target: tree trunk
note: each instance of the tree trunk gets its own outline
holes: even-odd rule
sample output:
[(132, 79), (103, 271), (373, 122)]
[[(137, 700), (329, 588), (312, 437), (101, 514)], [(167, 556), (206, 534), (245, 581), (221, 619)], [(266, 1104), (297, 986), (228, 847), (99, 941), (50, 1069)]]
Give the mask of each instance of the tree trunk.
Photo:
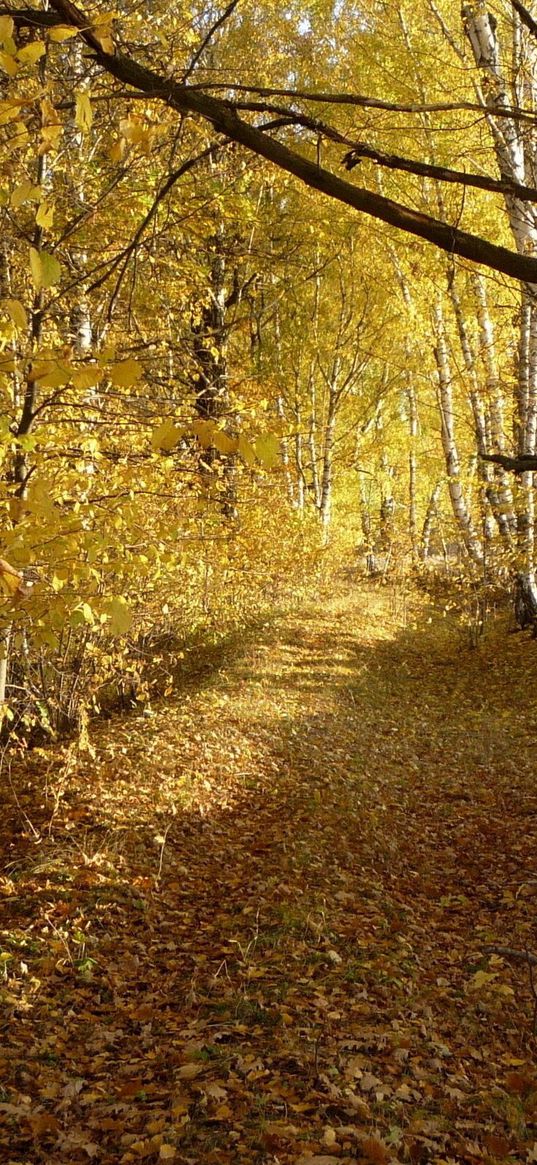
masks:
[(418, 476), (417, 463), (417, 443), (419, 426), (416, 394), (413, 385), (409, 382), (406, 392), (409, 408), (409, 435), (410, 439), (409, 456), (409, 532), (413, 565), (418, 561), (419, 555), (418, 520), (417, 485)]
[(339, 392), (335, 385), (330, 385), (327, 412), (324, 430), (321, 488), (320, 490), (319, 511), (322, 525), (324, 542), (328, 541), (332, 509), (333, 471), (333, 460), (337, 414), (339, 399)]
[(421, 557), (424, 561), (428, 558), (430, 551), (430, 543), (434, 527), (434, 523), (438, 515), (438, 505), (442, 488), (442, 480), (439, 480), (434, 487), (430, 497), (425, 516), (422, 533), (421, 544)]
[[(226, 314), (228, 306), (228, 296), (226, 290), (226, 253), (223, 227), (220, 225), (210, 241), (209, 276), (206, 300), (193, 312), (191, 327), (193, 339), (193, 349), (197, 364), (195, 408), (200, 418), (209, 421), (217, 421), (223, 419), (229, 411)], [(234, 480), (234, 458), (211, 447), (203, 450), (200, 462), (202, 474), (211, 475), (217, 486), (222, 513), (229, 518), (237, 518), (235, 485)]]
[(436, 340), (435, 355), (438, 374), (437, 387), (441, 421), (441, 435), (445, 458), (449, 492), (454, 516), (468, 554), (474, 562), (482, 562), (483, 550), (475, 530), (460, 478), (460, 460), (455, 433), (455, 418), (453, 405), (452, 382), (451, 372), (441, 304), (438, 299), (434, 313)]
[[(537, 43), (520, 27), (517, 16), (513, 15), (515, 34), (513, 44), (512, 85), (504, 75), (496, 29), (496, 20), (479, 6), (469, 5), (463, 9), (465, 28), (477, 66), (487, 83), (483, 88), (483, 103), (489, 111), (487, 119), (493, 138), (497, 161), (501, 176), (515, 182), (524, 183), (534, 175), (537, 138), (536, 129), (512, 117), (494, 118), (493, 109), (499, 107), (508, 111), (511, 106), (517, 107), (521, 100), (526, 108), (535, 108), (537, 93), (535, 82)], [(537, 284), (522, 285), (521, 324), (519, 351), (516, 433), (519, 453), (535, 454), (537, 421)], [(522, 255), (537, 253), (537, 206), (506, 193), (504, 199), (511, 229), (518, 252)], [(533, 571), (535, 532), (533, 474), (524, 474), (521, 493), (523, 503), (518, 513), (518, 529), (519, 543), (526, 569)]]

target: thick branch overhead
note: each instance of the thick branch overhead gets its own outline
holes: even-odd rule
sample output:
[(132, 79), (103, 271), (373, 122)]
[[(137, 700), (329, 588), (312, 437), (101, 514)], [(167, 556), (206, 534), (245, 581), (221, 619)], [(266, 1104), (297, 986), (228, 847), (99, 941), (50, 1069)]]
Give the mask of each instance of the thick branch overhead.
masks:
[(104, 69), (115, 78), (154, 99), (162, 101), (180, 113), (197, 115), (213, 126), (215, 130), (294, 176), (311, 188), (319, 191), (334, 200), (428, 242), (450, 254), (481, 264), (526, 283), (537, 283), (537, 259), (530, 255), (520, 254), (399, 203), (343, 180), (239, 117), (231, 102), (218, 99), (184, 84), (179, 84), (118, 52), (110, 53), (104, 51), (99, 39), (84, 14), (69, 0), (50, 0), (52, 7), (65, 23), (75, 26)]

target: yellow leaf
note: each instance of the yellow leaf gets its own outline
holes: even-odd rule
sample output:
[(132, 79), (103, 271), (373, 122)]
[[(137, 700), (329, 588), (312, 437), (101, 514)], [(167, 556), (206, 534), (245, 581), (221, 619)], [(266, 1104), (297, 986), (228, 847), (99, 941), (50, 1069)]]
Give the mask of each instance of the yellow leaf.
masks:
[(39, 153), (42, 153), (54, 148), (58, 145), (63, 133), (63, 124), (57, 112), (48, 98), (44, 98), (41, 102), (41, 117), (42, 121), (41, 136), (42, 142)]
[(211, 446), (216, 428), (215, 422), (211, 421), (200, 420), (192, 423), (192, 430), (203, 448), (207, 448)]
[(99, 383), (102, 376), (102, 370), (96, 365), (92, 365), (79, 368), (71, 374), (71, 380), (74, 387), (78, 389), (88, 389), (95, 386)]
[(18, 299), (7, 299), (2, 302), (2, 306), (9, 315), (18, 331), (26, 331), (28, 327), (28, 321), (27, 314), (23, 305)]
[(33, 363), (28, 373), (28, 381), (35, 381), (39, 380), (52, 372), (56, 366), (56, 362), (52, 360), (42, 361)]
[(279, 443), (274, 434), (267, 433), (259, 436), (256, 440), (254, 445), (256, 456), (265, 468), (276, 468), (280, 463), (280, 452)]
[(110, 378), (113, 384), (119, 387), (132, 387), (137, 380), (139, 380), (143, 372), (143, 366), (137, 361), (131, 358), (114, 365), (110, 370)]
[(76, 36), (78, 32), (78, 29), (65, 25), (58, 25), (50, 30), (49, 35), (50, 42), (61, 43)]
[(28, 201), (34, 201), (40, 198), (41, 194), (41, 188), (33, 184), (29, 181), (24, 181), (13, 190), (10, 199), (11, 206), (16, 209)]
[(36, 215), (36, 225), (46, 230), (51, 228), (53, 224), (55, 209), (53, 203), (41, 202)]
[(247, 465), (254, 465), (256, 461), (256, 456), (253, 444), (245, 437), (241, 435), (238, 440), (238, 451), (241, 457)]
[(29, 133), (24, 121), (17, 120), (13, 127), (13, 134), (8, 143), (9, 148), (14, 150), (19, 149), (24, 149), (29, 141)]
[(90, 130), (93, 122), (93, 116), (90, 98), (88, 91), (78, 90), (75, 97), (76, 108), (75, 109), (75, 124), (82, 132), (86, 132)]
[(111, 599), (107, 605), (107, 612), (110, 616), (109, 630), (112, 635), (125, 635), (129, 630), (132, 623), (132, 613), (123, 596), (118, 596)]
[(126, 141), (122, 138), (117, 140), (110, 146), (109, 153), (109, 157), (112, 162), (115, 163), (119, 162), (123, 157), (125, 150)]
[(113, 55), (115, 47), (112, 39), (110, 36), (102, 35), (96, 32), (95, 34), (96, 38), (99, 42), (103, 51), (109, 55)]
[(4, 70), (10, 77), (14, 77), (17, 74), (19, 66), (16, 60), (6, 52), (0, 50), (0, 68)]
[(32, 65), (36, 63), (46, 52), (46, 47), (43, 41), (36, 41), (19, 50), (17, 54), (18, 60), (22, 63)]
[(0, 17), (0, 44), (4, 45), (6, 41), (12, 39), (14, 30), (14, 20), (9, 16), (5, 15)]
[(160, 451), (168, 452), (172, 450), (180, 439), (184, 434), (184, 429), (176, 425), (172, 418), (168, 418), (153, 432), (151, 440), (152, 448), (156, 451)]
[(215, 1115), (214, 1119), (219, 1120), (225, 1121), (229, 1120), (233, 1118), (233, 1112), (230, 1106), (226, 1104), (223, 1104), (216, 1109)]
[(54, 501), (52, 497), (49, 484), (43, 481), (36, 480), (30, 487), (26, 501), (26, 507), (29, 512), (38, 516), (51, 517), (55, 510)]
[(53, 362), (50, 368), (42, 375), (37, 378), (40, 388), (55, 388), (65, 385), (70, 379), (70, 367), (58, 362)]
[(17, 117), (19, 109), (25, 103), (19, 100), (2, 100), (0, 103), (0, 125), (5, 125)]
[(213, 434), (212, 443), (215, 448), (221, 453), (225, 455), (229, 455), (237, 451), (237, 441), (232, 438), (222, 430), (216, 429)]
[(104, 52), (113, 55), (115, 48), (114, 43), (110, 34), (110, 27), (115, 13), (103, 13), (98, 18), (92, 27), (92, 31), (94, 35), (99, 42)]
[(12, 566), (9, 562), (0, 558), (0, 591), (2, 591), (13, 600), (16, 596), (23, 597), (26, 593), (22, 574)]
[(477, 990), (488, 986), (497, 978), (497, 974), (483, 971), (484, 970), (478, 970), (473, 976), (471, 982), (471, 988)]
[(37, 289), (46, 288), (50, 287), (58, 283), (61, 278), (61, 266), (57, 259), (49, 253), (44, 251), (38, 251), (36, 248), (30, 247), (30, 262), (33, 281)]
[(203, 1065), (195, 1062), (189, 1062), (182, 1065), (176, 1070), (176, 1075), (178, 1079), (185, 1080), (193, 1079), (203, 1071)]
[(172, 1160), (176, 1155), (177, 1151), (175, 1147), (169, 1144), (161, 1144), (159, 1151), (159, 1158), (162, 1160)]

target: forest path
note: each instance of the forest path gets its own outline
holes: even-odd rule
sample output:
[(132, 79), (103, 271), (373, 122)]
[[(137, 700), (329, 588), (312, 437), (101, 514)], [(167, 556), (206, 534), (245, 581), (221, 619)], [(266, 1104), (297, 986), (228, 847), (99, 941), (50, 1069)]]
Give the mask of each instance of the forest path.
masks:
[(177, 1161), (199, 1165), (365, 1162), (496, 1162), (537, 1160), (537, 1079), (532, 1069), (534, 1000), (527, 964), (485, 952), (486, 943), (537, 950), (535, 915), (537, 806), (535, 766), (537, 647), (516, 637), (493, 637), (473, 652), (417, 599), (409, 603), (389, 590), (352, 589), (260, 630), (217, 670), (145, 715), (118, 718), (91, 728), (94, 757), (71, 746), (51, 758), (34, 754), (6, 783), (2, 828), (8, 853), (0, 938), (5, 1001), (11, 1014), (0, 1059), (0, 1150), (14, 1163)]

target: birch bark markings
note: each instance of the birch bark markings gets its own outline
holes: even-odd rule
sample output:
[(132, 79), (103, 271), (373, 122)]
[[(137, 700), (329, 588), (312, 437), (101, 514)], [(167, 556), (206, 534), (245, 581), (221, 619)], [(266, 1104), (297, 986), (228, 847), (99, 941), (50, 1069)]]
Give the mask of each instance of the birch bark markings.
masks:
[[(496, 107), (506, 109), (518, 106), (522, 97), (526, 109), (536, 109), (535, 67), (537, 63), (537, 44), (521, 27), (517, 16), (513, 13), (513, 83), (509, 82), (504, 72), (495, 19), (473, 4), (462, 8), (464, 27), (471, 46), (476, 66), (487, 83), (483, 85), (483, 100), (492, 137), (498, 166), (502, 177), (525, 183), (534, 174), (537, 139), (536, 130), (510, 117), (495, 118), (492, 110)], [(537, 285), (528, 283), (522, 286), (521, 299), (518, 382), (516, 397), (518, 453), (535, 454), (537, 430)], [(518, 253), (526, 255), (537, 255), (537, 207), (506, 193), (503, 199)], [(535, 527), (533, 486), (534, 474), (523, 474), (524, 506), (518, 516), (519, 542), (524, 555), (526, 568), (531, 571), (534, 563)]]
[(487, 462), (481, 459), (484, 454), (502, 450), (493, 445), (493, 431), (498, 442), (503, 441), (503, 418), (500, 388), (495, 359), (493, 330), (487, 307), (484, 288), (481, 288), (480, 322), (481, 328), (481, 350), (485, 349), (485, 363), (489, 373), (487, 381), (488, 398), (485, 402), (481, 386), (477, 358), (456, 283), (455, 272), (453, 267), (448, 274), (448, 291), (454, 315), (468, 386), (468, 394), (472, 412), (477, 451), (479, 455), (478, 471), (482, 484), (481, 494), (484, 538), (490, 542), (494, 536), (495, 522), (503, 538), (510, 544), (516, 531), (516, 519), (513, 508), (513, 497), (505, 472), (498, 466), (499, 473)]
[(437, 385), (441, 424), (441, 436), (446, 464), (448, 486), (453, 512), (465, 546), (470, 558), (475, 562), (483, 562), (483, 548), (474, 527), (469, 506), (462, 487), (460, 467), (460, 458), (456, 439), (452, 384), (452, 376), (441, 300), (439, 296), (433, 310), (433, 320), (436, 343), (435, 348), (435, 357), (437, 365)]
[[(412, 560), (415, 564), (419, 557), (419, 545), (417, 513), (418, 509), (417, 491), (418, 481), (418, 463), (417, 450), (419, 431), (419, 418), (417, 397), (413, 381), (411, 344), (406, 333), (404, 345), (406, 361), (405, 387), (404, 391), (408, 406), (409, 440), (408, 467), (408, 530), (410, 539)], [(414, 305), (407, 280), (404, 274), (396, 251), (390, 247), (389, 252), (406, 310), (411, 324), (415, 315)]]
[[(488, 424), (486, 424), (486, 453), (505, 453), (506, 444), (504, 423), (505, 411), (505, 400), (501, 385), (496, 350), (494, 326), (489, 310), (485, 282), (479, 274), (474, 274), (471, 278), (477, 304), (477, 313), (479, 328), (479, 351), (484, 368), (487, 399)], [(500, 531), (509, 544), (516, 533), (517, 523), (513, 507), (513, 496), (508, 477), (500, 465), (493, 468), (492, 480), (487, 494)]]

